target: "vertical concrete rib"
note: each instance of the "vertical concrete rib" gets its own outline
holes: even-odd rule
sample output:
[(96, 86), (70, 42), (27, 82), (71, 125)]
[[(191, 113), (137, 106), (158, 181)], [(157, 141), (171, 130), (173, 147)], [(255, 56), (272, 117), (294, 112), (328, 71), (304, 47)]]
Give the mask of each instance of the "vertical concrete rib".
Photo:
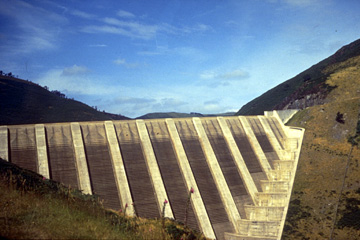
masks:
[(269, 174), (270, 169), (271, 171), (271, 167), (268, 160), (261, 147), (251, 127), (246, 118), (247, 117), (240, 116), (238, 117), (243, 127), (245, 132), (250, 141), (252, 147), (257, 157), (258, 158), (262, 168), (266, 175), (268, 179), (270, 179)]
[[(294, 162), (291, 179), (290, 178), (289, 187), (289, 192), (291, 193), (291, 192), (293, 188), (295, 178), (295, 174), (297, 169), (300, 153), (302, 144), (304, 137), (305, 129), (299, 128), (291, 128), (290, 126), (289, 130), (294, 134), (290, 134), (293, 136), (297, 138), (298, 144), (297, 149), (295, 149), (296, 152)], [(281, 221), (280, 228), (277, 239), (280, 240), (283, 232), (285, 223), (286, 217), (288, 210), (291, 197), (291, 194), (289, 194), (288, 194), (285, 206), (283, 217)]]
[(116, 184), (118, 191), (119, 196), (121, 200), (122, 206), (123, 209), (127, 208), (127, 215), (134, 216), (133, 202), (128, 181), (125, 169), (123, 160), (121, 154), (118, 141), (116, 135), (115, 129), (112, 121), (105, 121), (105, 126), (106, 134), (110, 149), (110, 153)]
[[(143, 120), (136, 120), (136, 123), (138, 130), (143, 151), (146, 161), (147, 166), (150, 174), (153, 186), (155, 190), (156, 197), (160, 211), (162, 211), (164, 206), (164, 201), (169, 199), (166, 192), (165, 188), (156, 159), (155, 155), (146, 126)], [(175, 219), (171, 208), (171, 204), (170, 202), (167, 204), (165, 204), (165, 215), (163, 216), (170, 218)]]
[(199, 190), (192, 171), (184, 149), (182, 144), (173, 119), (165, 119), (167, 126), (176, 155), (179, 166), (182, 174), (185, 180), (188, 191), (190, 191), (192, 187), (195, 190), (191, 197), (192, 204), (200, 227), (205, 236), (211, 239), (216, 239), (212, 226)]
[(8, 140), (9, 140), (8, 134), (8, 130), (7, 126), (0, 126), (0, 158), (2, 158), (4, 160), (9, 161), (9, 144)]
[(226, 211), (229, 217), (229, 219), (233, 225), (234, 229), (237, 229), (237, 221), (241, 218), (231, 194), (230, 190), (227, 184), (225, 179), (210, 143), (205, 131), (199, 118), (192, 118), (196, 130), (199, 136), (200, 142), (208, 164), (210, 170), (217, 187)]
[(80, 126), (78, 122), (74, 122), (72, 123), (71, 124), (71, 132), (73, 140), (75, 154), (76, 164), (78, 176), (79, 183), (78, 184), (79, 188), (86, 194), (92, 194), (92, 192), (89, 174), (84, 147), (84, 145), (81, 131)]
[(239, 172), (244, 182), (246, 188), (254, 204), (256, 198), (256, 194), (258, 191), (256, 186), (250, 173), (240, 152), (227, 124), (226, 123), (223, 117), (218, 117), (217, 119), (223, 133), (225, 139), (228, 145)]
[(258, 118), (272, 146), (280, 158), (281, 159), (283, 159), (283, 150), (277, 139), (275, 135), (271, 129), (268, 122), (266, 121), (264, 116), (258, 116)]
[(273, 114), (272, 116), (276, 118), (280, 124), (281, 127), (285, 135), (286, 140), (288, 137), (288, 129), (284, 124), (277, 110), (273, 110)]
[(42, 175), (47, 178), (50, 178), (49, 168), (48, 159), (47, 148), (45, 132), (44, 124), (36, 124), (35, 127), (36, 146), (37, 150), (37, 163), (38, 173)]

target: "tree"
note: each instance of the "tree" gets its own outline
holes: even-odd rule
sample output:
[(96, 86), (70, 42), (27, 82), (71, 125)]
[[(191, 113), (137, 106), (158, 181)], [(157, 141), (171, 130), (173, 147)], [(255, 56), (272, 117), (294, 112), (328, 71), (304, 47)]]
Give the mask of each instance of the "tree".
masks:
[(57, 90), (52, 90), (54, 91), (50, 91), (59, 97), (64, 98), (65, 98), (65, 94), (64, 94)]

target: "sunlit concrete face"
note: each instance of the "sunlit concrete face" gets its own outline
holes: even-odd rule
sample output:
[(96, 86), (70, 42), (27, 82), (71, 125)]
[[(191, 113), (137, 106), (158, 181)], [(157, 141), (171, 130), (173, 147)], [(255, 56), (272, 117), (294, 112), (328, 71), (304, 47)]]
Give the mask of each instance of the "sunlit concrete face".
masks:
[[(280, 239), (282, 232), (294, 179), (304, 131), (298, 128), (285, 127), (276, 111), (268, 113), (264, 116), (195, 118), (66, 123), (6, 126), (0, 126), (0, 157), (28, 169), (35, 171), (49, 178), (80, 189), (89, 194), (96, 194), (103, 198), (105, 206), (117, 210), (126, 208), (127, 215), (151, 218), (167, 217), (175, 219), (203, 232), (206, 237), (220, 239), (251, 239), (255, 238)], [(189, 197), (192, 203), (187, 207)]]

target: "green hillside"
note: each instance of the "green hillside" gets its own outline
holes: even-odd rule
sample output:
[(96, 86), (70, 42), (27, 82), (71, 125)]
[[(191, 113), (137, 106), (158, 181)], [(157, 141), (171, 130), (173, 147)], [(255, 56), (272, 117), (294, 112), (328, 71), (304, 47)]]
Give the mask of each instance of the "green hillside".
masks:
[(114, 120), (129, 119), (123, 116), (98, 111), (87, 105), (71, 99), (66, 98), (60, 94), (56, 94), (38, 85), (31, 82), (12, 77), (0, 76), (0, 125), (42, 123), (81, 121)]
[(264, 111), (286, 109), (303, 109), (307, 107), (324, 103), (326, 96), (337, 86), (331, 86), (326, 83), (326, 79), (332, 74), (338, 70), (338, 69), (330, 67), (332, 66), (352, 58), (360, 55), (360, 39), (343, 47), (333, 55), (315, 65), (303, 72), (270, 90), (246, 104), (238, 111), (236, 115), (254, 115), (263, 114)]

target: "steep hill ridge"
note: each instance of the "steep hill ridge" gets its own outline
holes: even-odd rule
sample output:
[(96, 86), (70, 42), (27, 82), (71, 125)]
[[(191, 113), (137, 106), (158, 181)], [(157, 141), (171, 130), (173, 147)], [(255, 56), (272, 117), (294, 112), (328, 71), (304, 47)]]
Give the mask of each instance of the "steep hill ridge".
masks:
[(0, 76), (0, 107), (1, 111), (0, 118), (0, 125), (5, 125), (39, 123), (66, 122), (75, 121), (86, 121), (109, 120), (118, 120), (127, 119), (129, 118), (119, 115), (98, 111), (87, 105), (78, 101), (59, 96), (38, 85), (31, 82), (12, 77)]
[[(325, 82), (329, 76), (340, 69), (335, 67), (338, 64), (360, 55), (360, 39), (359, 39), (339, 49), (336, 53), (301, 73), (270, 90), (246, 104), (238, 111), (236, 115), (253, 115), (262, 114), (262, 112), (271, 110), (292, 109), (303, 109), (307, 107), (325, 103), (326, 96), (336, 87), (336, 85), (330, 85)], [(342, 64), (339, 68), (344, 67)]]

